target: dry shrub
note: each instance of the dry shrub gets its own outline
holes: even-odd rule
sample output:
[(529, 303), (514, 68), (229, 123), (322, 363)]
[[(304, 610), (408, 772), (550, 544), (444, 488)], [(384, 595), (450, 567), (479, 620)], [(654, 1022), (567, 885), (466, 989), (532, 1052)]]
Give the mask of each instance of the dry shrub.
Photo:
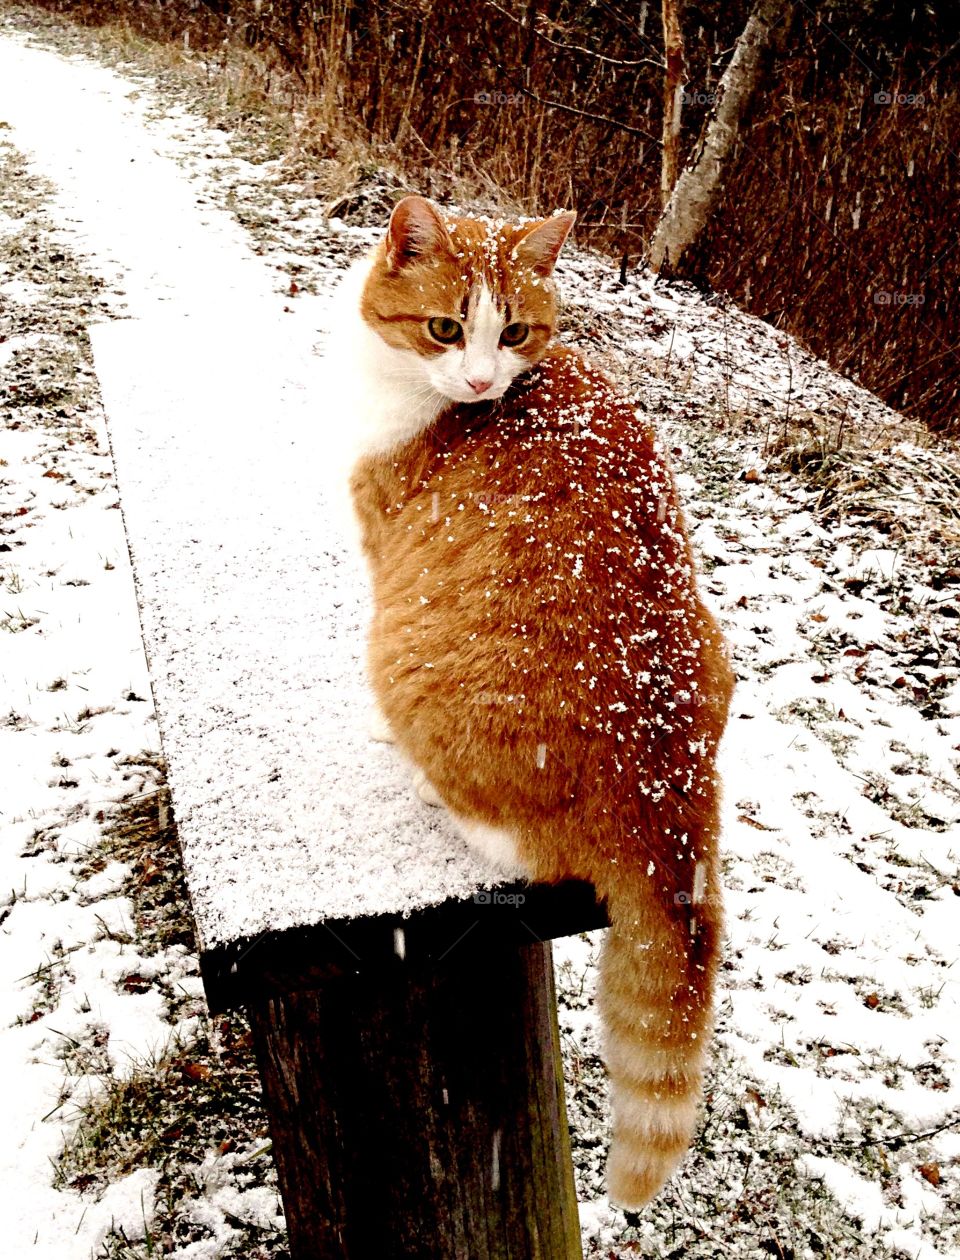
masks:
[(741, 146), (726, 201), (701, 242), (696, 261), (713, 285), (729, 290), (740, 304), (800, 337), (813, 351), (899, 409), (922, 418), (933, 427), (960, 433), (960, 343), (953, 297), (960, 287), (960, 251), (955, 250), (958, 159), (952, 148), (960, 131), (960, 100), (953, 84), (922, 76), (881, 89), (866, 74), (852, 73), (831, 87), (819, 82), (808, 57), (781, 63), (778, 88), (757, 101), (747, 141)]

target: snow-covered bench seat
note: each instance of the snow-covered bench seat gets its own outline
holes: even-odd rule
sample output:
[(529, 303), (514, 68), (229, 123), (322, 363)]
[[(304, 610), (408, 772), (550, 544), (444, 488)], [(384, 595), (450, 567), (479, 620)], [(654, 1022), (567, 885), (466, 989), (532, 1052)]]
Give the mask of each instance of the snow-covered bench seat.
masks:
[(271, 1122), (293, 1256), (581, 1256), (563, 1103), (549, 939), (605, 923), (589, 887), (502, 887), (465, 847), (442, 813), (419, 801), (395, 750), (369, 739), (370, 702), (362, 674), (368, 600), (363, 576), (323, 489), (325, 405), (313, 363), (286, 350), (282, 315), (275, 328), (252, 327), (241, 311), (202, 318), (171, 312), (170, 319), (113, 323), (93, 330), (95, 359), (102, 387), (165, 759), (211, 1008), (245, 1005), (250, 1015)]

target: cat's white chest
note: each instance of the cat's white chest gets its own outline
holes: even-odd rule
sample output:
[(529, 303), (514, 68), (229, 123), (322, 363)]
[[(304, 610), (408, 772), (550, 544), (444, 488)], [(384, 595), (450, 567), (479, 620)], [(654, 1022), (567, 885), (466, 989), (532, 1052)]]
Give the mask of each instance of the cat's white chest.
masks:
[(414, 352), (394, 349), (367, 326), (360, 313), (360, 296), (371, 265), (367, 258), (349, 268), (331, 303), (330, 330), (323, 354), (324, 442), (341, 475), (348, 477), (359, 460), (372, 455), (385, 454), (409, 442), (435, 419), (447, 400), (426, 382)]

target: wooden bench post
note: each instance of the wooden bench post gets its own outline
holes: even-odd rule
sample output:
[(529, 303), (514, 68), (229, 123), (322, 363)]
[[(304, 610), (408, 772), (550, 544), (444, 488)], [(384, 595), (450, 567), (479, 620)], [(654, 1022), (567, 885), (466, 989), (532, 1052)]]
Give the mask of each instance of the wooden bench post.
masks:
[(550, 943), (473, 947), (464, 941), (442, 961), (424, 960), (344, 974), (315, 989), (261, 998), (249, 1006), (294, 1260), (372, 1260), (389, 1257), (422, 1257), (426, 1260), (580, 1260), (582, 1254), (565, 1107)]

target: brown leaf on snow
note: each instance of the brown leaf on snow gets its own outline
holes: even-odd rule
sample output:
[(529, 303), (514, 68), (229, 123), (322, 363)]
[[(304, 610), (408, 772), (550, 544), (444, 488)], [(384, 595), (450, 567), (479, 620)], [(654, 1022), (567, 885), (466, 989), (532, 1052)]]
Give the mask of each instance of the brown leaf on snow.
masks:
[(155, 881), (162, 873), (160, 866), (155, 862), (153, 858), (148, 856), (144, 861), (140, 876), (140, 880), (141, 884), (149, 884)]
[(768, 826), (757, 820), (745, 814), (738, 814), (738, 820), (756, 829), (767, 831), (772, 831), (777, 829)]
[(44, 478), (58, 479), (65, 479), (66, 474), (60, 472), (55, 469), (48, 469), (43, 475)]
[(923, 1178), (936, 1188), (940, 1183), (940, 1172), (939, 1165), (935, 1162), (930, 1162), (919, 1166), (917, 1170)]
[(186, 1062), (181, 1065), (181, 1071), (184, 1076), (193, 1081), (203, 1081), (210, 1077), (211, 1073), (211, 1069), (207, 1066), (201, 1063), (195, 1062)]
[(870, 1009), (876, 1009), (879, 1004), (879, 995), (875, 992), (868, 995), (864, 1000), (864, 1004)]

